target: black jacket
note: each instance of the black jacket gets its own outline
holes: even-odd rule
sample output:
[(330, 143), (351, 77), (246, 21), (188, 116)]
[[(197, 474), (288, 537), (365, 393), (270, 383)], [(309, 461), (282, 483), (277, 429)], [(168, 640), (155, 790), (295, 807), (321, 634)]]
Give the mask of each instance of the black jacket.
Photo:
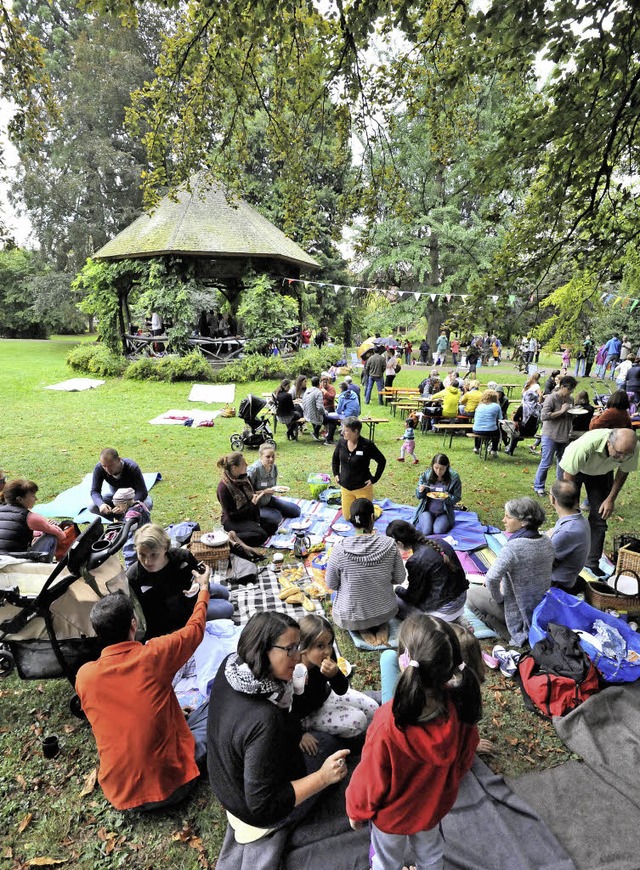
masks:
[(28, 549), (32, 541), (33, 533), (27, 524), (28, 510), (23, 507), (5, 504), (0, 506), (0, 553), (24, 552)]
[(455, 600), (467, 589), (469, 585), (461, 565), (452, 547), (445, 541), (439, 539), (438, 544), (450, 559), (454, 566), (454, 571), (448, 568), (440, 554), (427, 544), (419, 545), (406, 563), (408, 587), (396, 587), (396, 593), (409, 604), (425, 612), (437, 610), (446, 604)]
[(193, 579), (192, 572), (198, 564), (194, 556), (185, 548), (177, 548), (168, 550), (169, 563), (165, 568), (155, 573), (147, 572), (137, 560), (128, 570), (127, 575), (130, 585), (141, 605), (147, 625), (145, 639), (165, 635), (184, 627), (192, 613), (197, 599), (197, 595), (188, 598), (182, 593), (192, 585)]
[(308, 666), (308, 679), (303, 695), (294, 695), (292, 708), (292, 712), (301, 719), (320, 709), (329, 695), (332, 688), (337, 695), (344, 695), (350, 686), (346, 677), (340, 671), (330, 680), (323, 676), (318, 667), (314, 666)]
[(266, 696), (245, 694), (232, 688), (225, 676), (226, 658), (220, 666), (213, 683), (210, 696), (207, 741), (207, 757), (210, 786), (224, 808), (246, 823), (259, 827), (270, 827), (284, 819), (295, 807), (295, 794), (291, 782), (303, 778), (306, 774), (304, 759), (299, 744), (302, 733), (297, 717), (270, 702)]
[[(339, 476), (340, 486), (348, 490), (355, 490), (363, 488), (367, 480), (376, 483), (380, 478), (386, 466), (386, 458), (375, 445), (376, 444), (360, 436), (354, 451), (348, 449), (346, 439), (340, 438), (333, 453), (332, 462), (333, 476)], [(370, 461), (376, 462), (377, 466), (375, 475), (370, 472)]]

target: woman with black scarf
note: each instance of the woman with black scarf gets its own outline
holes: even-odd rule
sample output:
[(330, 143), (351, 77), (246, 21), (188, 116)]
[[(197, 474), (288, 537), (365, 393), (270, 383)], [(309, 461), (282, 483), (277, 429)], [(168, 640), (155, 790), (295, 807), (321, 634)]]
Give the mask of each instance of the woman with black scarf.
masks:
[(234, 452), (219, 459), (216, 466), (222, 469), (222, 478), (217, 489), (217, 497), (222, 509), (222, 526), (227, 531), (234, 531), (242, 542), (251, 546), (261, 546), (277, 529), (277, 525), (267, 518), (260, 516), (259, 502), (264, 493), (256, 493), (247, 475), (247, 464), (242, 453)]

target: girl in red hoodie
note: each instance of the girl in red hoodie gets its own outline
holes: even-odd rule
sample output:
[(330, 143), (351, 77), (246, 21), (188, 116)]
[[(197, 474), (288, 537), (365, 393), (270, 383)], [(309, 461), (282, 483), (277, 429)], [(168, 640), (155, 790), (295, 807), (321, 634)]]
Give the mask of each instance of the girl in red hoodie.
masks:
[(367, 822), (371, 823), (372, 870), (396, 870), (403, 867), (408, 838), (415, 865), (418, 869), (440, 870), (443, 866), (444, 843), (439, 823), (455, 803), (461, 779), (471, 766), (478, 741), (477, 722), (481, 714), (481, 697), (479, 684), (474, 672), (463, 664), (458, 638), (449, 623), (420, 613), (403, 622), (399, 637), (400, 663), (403, 670), (393, 700), (379, 708), (368, 731), (360, 762), (346, 791), (346, 806), (351, 825), (355, 829)]

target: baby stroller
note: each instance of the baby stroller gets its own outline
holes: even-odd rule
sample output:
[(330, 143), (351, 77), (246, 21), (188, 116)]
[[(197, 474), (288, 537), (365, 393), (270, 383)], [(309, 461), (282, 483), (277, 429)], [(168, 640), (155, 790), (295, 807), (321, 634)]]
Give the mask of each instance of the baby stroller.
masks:
[[(62, 559), (52, 568), (51, 564), (31, 562), (6, 556), (0, 558), (0, 673), (4, 677), (15, 665), (19, 677), (23, 680), (65, 678), (74, 686), (77, 672), (82, 664), (99, 658), (103, 645), (95, 636), (89, 616), (93, 604), (110, 592), (121, 590), (128, 594), (128, 582), (117, 554), (129, 534), (131, 521), (104, 535), (101, 520), (97, 517), (76, 540)], [(82, 716), (79, 700), (75, 695), (70, 702), (71, 712), (78, 717)]]
[(275, 448), (276, 444), (266, 415), (259, 418), (258, 414), (266, 407), (266, 401), (254, 395), (250, 394), (241, 401), (238, 410), (238, 415), (246, 424), (244, 432), (233, 434), (230, 438), (231, 449), (235, 451), (243, 451), (245, 446), (257, 448), (266, 443)]

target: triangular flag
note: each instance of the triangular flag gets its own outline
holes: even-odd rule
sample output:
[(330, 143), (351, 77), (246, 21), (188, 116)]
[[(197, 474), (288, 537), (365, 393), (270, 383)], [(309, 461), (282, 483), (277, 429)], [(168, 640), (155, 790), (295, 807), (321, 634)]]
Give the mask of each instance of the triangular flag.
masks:
[(419, 301), (420, 299), (421, 294), (418, 292), (414, 292), (413, 295), (416, 301)]
[(498, 296), (496, 295), (492, 295), (491, 298), (494, 304), (498, 301)]
[(295, 279), (289, 279), (291, 278), (287, 279), (289, 284), (290, 285), (294, 283)]
[(435, 294), (430, 294), (431, 301), (434, 302), (436, 301), (437, 295)]
[(340, 288), (341, 285), (334, 284), (333, 286), (334, 292), (335, 293), (337, 294), (339, 292)]
[(508, 298), (509, 304), (513, 305), (515, 301), (516, 297), (514, 294), (510, 294)]
[(355, 293), (357, 289), (357, 288), (352, 286), (352, 287), (349, 288), (352, 294), (356, 294)]
[(466, 302), (468, 295), (464, 294), (461, 294), (461, 297), (464, 302)]
[(621, 297), (617, 296), (613, 299), (612, 306), (613, 307), (621, 301)]
[(447, 294), (446, 296), (445, 294), (445, 298), (448, 304), (449, 303), (450, 303), (452, 296), (451, 298), (451, 294)]

